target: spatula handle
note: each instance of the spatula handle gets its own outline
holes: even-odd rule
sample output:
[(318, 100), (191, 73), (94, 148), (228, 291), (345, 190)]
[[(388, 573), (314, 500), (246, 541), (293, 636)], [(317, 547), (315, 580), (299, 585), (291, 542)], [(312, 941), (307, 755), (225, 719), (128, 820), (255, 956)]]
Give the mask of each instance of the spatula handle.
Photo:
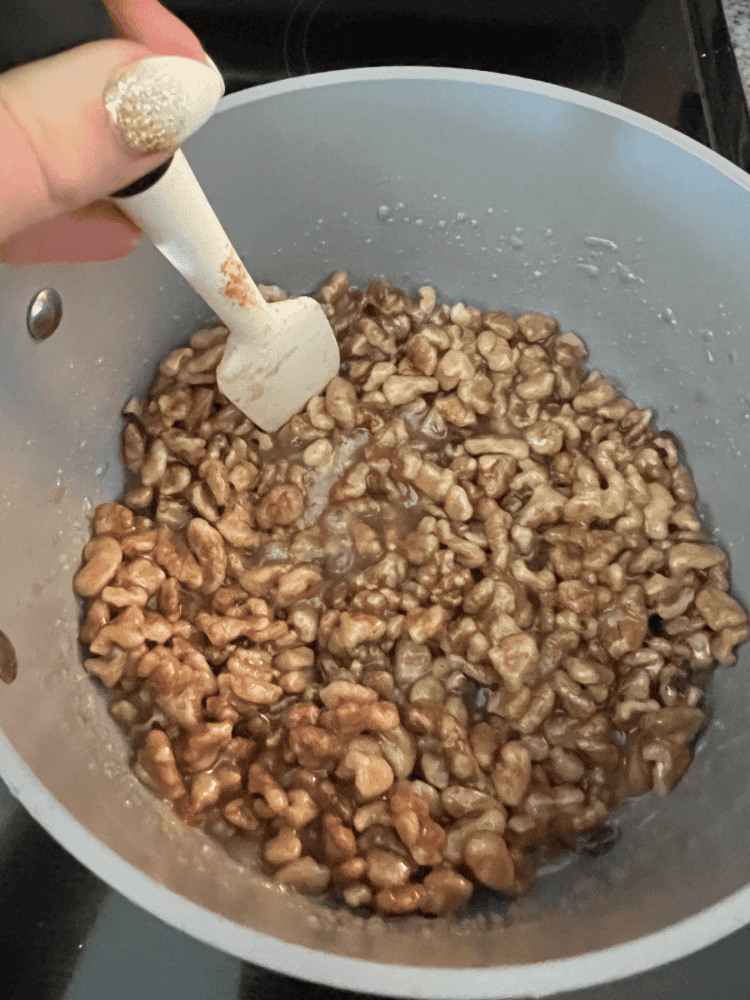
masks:
[(113, 201), (125, 211), (227, 326), (232, 329), (238, 325), (251, 334), (254, 321), (258, 323), (258, 336), (262, 335), (270, 319), (269, 310), (259, 290), (241, 263), (182, 151), (177, 150), (166, 172), (146, 189), (126, 197), (113, 197)]

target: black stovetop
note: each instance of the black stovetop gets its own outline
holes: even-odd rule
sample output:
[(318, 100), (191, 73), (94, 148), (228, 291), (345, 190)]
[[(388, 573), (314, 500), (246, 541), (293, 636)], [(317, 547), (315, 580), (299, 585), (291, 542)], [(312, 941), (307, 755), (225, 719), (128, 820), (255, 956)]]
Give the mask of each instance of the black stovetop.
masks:
[(430, 0), (170, 0), (168, 5), (194, 28), (226, 77), (229, 91), (301, 74), (362, 66), (393, 65), (442, 65), (507, 73), (562, 85), (619, 103), (687, 134), (745, 168), (750, 168), (750, 120), (720, 0), (459, 0), (438, 4)]
[[(455, 66), (509, 73), (563, 85), (622, 104), (685, 133), (750, 171), (750, 120), (720, 0), (451, 0), (242, 0), (167, 0), (167, 5), (194, 28), (225, 75), (229, 92), (304, 73), (360, 66), (410, 64)], [(8, 1000), (131, 1000), (256, 1000), (344, 1000), (355, 995), (308, 985), (226, 956), (162, 924), (111, 891), (55, 844), (12, 800), (0, 782), (0, 994)], [(679, 996), (686, 1000), (737, 1000), (748, 993), (747, 951), (750, 935), (746, 928), (700, 954), (624, 982), (569, 994), (567, 1000), (619, 1000)], [(69, 3), (46, 2), (45, 13), (65, 48), (92, 37), (92, 25), (70, 17)], [(0, 71), (18, 52), (4, 27), (9, 8), (25, 0), (0, 0)], [(45, 53), (44, 22), (36, 18), (33, 28)], [(97, 0), (90, 0), (92, 22), (96, 18)], [(34, 58), (33, 46), (24, 53), (23, 60)]]
[[(192, 26), (226, 77), (228, 92), (305, 73), (364, 66), (412, 64), (461, 67), (513, 74), (566, 86), (622, 104), (695, 138), (746, 169), (750, 167), (750, 119), (720, 0), (441, 0), (239, 0), (166, 0), (166, 5)], [(2, 0), (0, 7), (0, 69), (99, 37), (107, 37), (110, 29), (99, 0)]]

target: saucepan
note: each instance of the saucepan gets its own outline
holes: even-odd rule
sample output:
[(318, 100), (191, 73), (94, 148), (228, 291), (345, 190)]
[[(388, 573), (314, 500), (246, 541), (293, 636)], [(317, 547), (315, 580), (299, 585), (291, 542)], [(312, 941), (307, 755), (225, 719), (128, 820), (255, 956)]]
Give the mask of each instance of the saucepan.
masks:
[[(453, 920), (358, 918), (317, 900), (280, 892), (194, 829), (184, 826), (131, 775), (127, 744), (81, 665), (72, 585), (93, 505), (118, 496), (124, 486), (118, 439), (124, 402), (146, 389), (160, 360), (206, 318), (204, 305), (153, 248), (145, 245), (121, 263), (0, 269), (0, 623), (18, 657), (17, 678), (0, 686), (0, 774), (23, 805), (67, 849), (109, 884), (161, 919), (225, 951), (284, 973), (339, 987), (408, 997), (540, 996), (633, 974), (702, 948), (750, 919), (750, 649), (742, 648), (735, 666), (718, 669), (709, 691), (714, 717), (685, 779), (667, 796), (636, 799), (621, 810), (622, 837), (612, 851), (543, 872), (531, 894), (509, 905), (486, 903)], [(345, 268), (356, 286), (383, 275), (410, 292), (431, 283), (443, 299), (516, 313), (531, 309), (553, 314), (587, 343), (592, 366), (613, 376), (619, 387), (673, 432), (696, 479), (705, 523), (733, 559), (732, 592), (746, 605), (750, 596), (750, 439), (750, 180), (740, 170), (696, 143), (627, 110), (561, 88), (503, 76), (451, 69), (385, 68), (328, 73), (259, 87), (224, 99), (213, 119), (185, 145), (185, 153), (252, 274), (291, 293), (311, 292), (334, 271)], [(55, 288), (62, 301), (62, 322), (49, 340), (33, 341), (25, 328), (29, 303), (44, 288)], [(12, 676), (7, 647), (0, 673)]]

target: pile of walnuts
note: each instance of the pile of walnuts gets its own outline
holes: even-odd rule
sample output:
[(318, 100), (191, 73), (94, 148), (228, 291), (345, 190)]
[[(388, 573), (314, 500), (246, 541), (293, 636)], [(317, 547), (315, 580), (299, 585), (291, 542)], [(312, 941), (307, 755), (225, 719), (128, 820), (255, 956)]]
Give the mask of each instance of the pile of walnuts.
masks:
[(437, 305), (434, 290), (424, 287), (415, 301), (382, 280), (359, 292), (338, 272), (318, 294), (341, 345), (342, 374), (272, 437), (259, 430), (218, 392), (215, 375), (227, 332), (222, 326), (201, 331), (163, 362), (146, 401), (127, 404), (122, 456), (132, 482), (121, 502), (98, 506), (74, 588), (85, 601), (80, 633), (86, 668), (112, 690), (111, 713), (131, 734), (136, 774), (184, 818), (220, 838), (247, 838), (280, 883), (314, 895), (328, 889), (348, 904), (390, 914), (448, 915), (466, 903), (477, 885), (516, 895), (529, 886), (541, 849), (573, 847), (585, 833), (594, 837), (623, 798), (674, 786), (689, 765), (694, 741), (705, 722), (702, 685), (714, 663), (733, 663), (735, 645), (749, 636), (747, 614), (727, 593), (728, 557), (705, 538), (695, 511), (696, 491), (670, 436), (651, 427), (651, 415), (617, 394), (607, 377), (584, 368), (585, 348), (551, 318)]

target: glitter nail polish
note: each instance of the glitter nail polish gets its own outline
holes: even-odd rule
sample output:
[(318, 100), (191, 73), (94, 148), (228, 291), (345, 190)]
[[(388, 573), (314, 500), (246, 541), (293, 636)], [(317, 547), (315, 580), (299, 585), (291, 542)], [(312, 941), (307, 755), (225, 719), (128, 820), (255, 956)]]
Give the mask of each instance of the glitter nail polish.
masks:
[(132, 151), (144, 155), (177, 148), (210, 117), (223, 93), (223, 82), (215, 69), (199, 61), (177, 56), (155, 56), (124, 67), (107, 82), (103, 95), (104, 106), (126, 146)]

